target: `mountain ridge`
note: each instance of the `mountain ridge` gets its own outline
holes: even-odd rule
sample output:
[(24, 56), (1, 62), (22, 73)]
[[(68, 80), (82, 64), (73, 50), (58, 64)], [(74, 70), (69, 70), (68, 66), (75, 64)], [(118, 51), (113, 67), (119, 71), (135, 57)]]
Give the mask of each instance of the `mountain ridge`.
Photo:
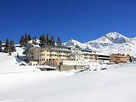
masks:
[(64, 43), (65, 46), (70, 47), (75, 47), (77, 44), (81, 49), (85, 49), (83, 50), (87, 49), (102, 53), (110, 54), (113, 53), (119, 53), (130, 54), (134, 56), (136, 56), (136, 52), (134, 52), (136, 48), (136, 37), (132, 38), (127, 37), (120, 33), (116, 32), (112, 32), (108, 33), (101, 37), (97, 39), (83, 43), (80, 42), (76, 40), (72, 39)]

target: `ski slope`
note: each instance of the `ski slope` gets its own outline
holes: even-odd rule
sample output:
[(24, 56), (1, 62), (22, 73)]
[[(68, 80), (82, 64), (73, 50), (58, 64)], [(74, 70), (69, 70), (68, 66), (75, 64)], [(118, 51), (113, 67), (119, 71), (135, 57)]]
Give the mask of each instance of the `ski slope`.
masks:
[(27, 66), (29, 65), (24, 66), (20, 66), (21, 63), (25, 63), (23, 61), (19, 61), (16, 57), (18, 52), (19, 55), (22, 55), (23, 49), (18, 47), (17, 48), (17, 52), (12, 53), (12, 54), (10, 57), (8, 53), (4, 53), (0, 52), (0, 74), (3, 73), (12, 73), (25, 72), (29, 72), (38, 71), (40, 70), (35, 67), (33, 66)]
[(89, 72), (90, 71), (85, 72), (75, 73), (75, 71), (63, 72), (59, 72), (55, 71), (51, 72), (36, 72), (16, 73), (4, 74), (0, 74), (0, 102), (136, 102), (136, 98), (135, 96), (136, 90), (135, 85), (136, 87), (136, 65), (134, 64), (120, 64), (122, 65), (117, 65), (107, 66), (108, 70)]
[(12, 56), (7, 55), (9, 54), (4, 53), (0, 53), (0, 102), (136, 102), (136, 98), (135, 96), (136, 90), (135, 85), (136, 87), (136, 64), (129, 64), (103, 65), (99, 67), (103, 68), (107, 68), (107, 70), (90, 71), (86, 71), (82, 72), (73, 70), (64, 72), (54, 71), (46, 71), (42, 72), (34, 66), (20, 66), (20, 64), (24, 62), (22, 61), (18, 61), (16, 58), (17, 53), (21, 56), (23, 56), (22, 52), (24, 52), (22, 48), (17, 47), (17, 52), (13, 53)]

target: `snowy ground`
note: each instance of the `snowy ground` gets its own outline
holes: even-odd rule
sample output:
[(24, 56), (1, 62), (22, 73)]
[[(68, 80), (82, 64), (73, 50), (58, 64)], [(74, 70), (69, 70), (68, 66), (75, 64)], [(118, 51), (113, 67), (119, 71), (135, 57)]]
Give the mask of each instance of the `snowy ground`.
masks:
[(17, 59), (17, 53), (19, 56), (23, 56), (23, 54), (22, 54), (24, 50), (22, 48), (18, 47), (16, 48), (17, 52), (12, 53), (12, 57), (11, 55), (10, 57), (8, 53), (1, 53), (0, 51), (0, 74), (8, 73), (12, 73), (27, 72), (31, 72), (38, 71), (40, 70), (35, 67), (31, 66), (28, 67), (28, 65), (24, 66), (20, 66), (21, 63), (24, 63), (24, 61), (21, 61)]
[(34, 72), (12, 73), (8, 73), (0, 74), (0, 102), (136, 102), (136, 96), (135, 98), (136, 88), (136, 65), (134, 64), (127, 64), (125, 65), (117, 65), (109, 66), (109, 69), (101, 71), (87, 72), (75, 73), (74, 71), (66, 72), (59, 72), (55, 71), (51, 72)]
[[(20, 66), (18, 65), (22, 62), (17, 62), (17, 61), (15, 57), (16, 53), (11, 56), (8, 56), (8, 54), (2, 53), (0, 53), (0, 102), (136, 102), (136, 96), (135, 98), (136, 88), (136, 64), (125, 64), (117, 65), (103, 66), (109, 69), (106, 70), (80, 72), (78, 74), (76, 71), (72, 71), (62, 72), (54, 71), (46, 72), (48, 71), (43, 72), (39, 71), (36, 67), (24, 66)], [(17, 50), (20, 55), (22, 50), (22, 49), (17, 48)]]

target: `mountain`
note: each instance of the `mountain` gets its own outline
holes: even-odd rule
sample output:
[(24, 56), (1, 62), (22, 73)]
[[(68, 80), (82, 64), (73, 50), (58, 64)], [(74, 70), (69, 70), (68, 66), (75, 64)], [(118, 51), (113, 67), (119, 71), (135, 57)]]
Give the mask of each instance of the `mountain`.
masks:
[(120, 44), (128, 42), (131, 42), (131, 40), (125, 36), (117, 32), (111, 32), (102, 37), (93, 41), (89, 41), (91, 42), (104, 43), (109, 43), (112, 44), (110, 43)]
[(63, 44), (70, 47), (72, 47), (76, 45), (82, 46), (82, 42), (81, 44), (79, 41), (72, 39), (67, 42)]
[(72, 39), (68, 41), (63, 44), (68, 47), (74, 48), (78, 47), (80, 49), (89, 50), (96, 51), (97, 49), (96, 48), (91, 46), (90, 44), (86, 43), (82, 43), (76, 40)]
[(117, 32), (111, 32), (107, 34), (106, 35), (99, 38), (95, 40), (86, 42), (84, 43), (79, 42), (79, 41), (73, 39), (68, 41), (69, 42), (64, 43), (65, 46), (72, 47), (78, 46), (82, 49), (86, 49), (96, 51), (98, 53), (110, 54), (115, 53), (120, 53), (129, 54), (133, 56), (136, 56), (136, 50), (135, 52), (136, 46), (136, 38), (129, 38)]
[(132, 38), (131, 37), (132, 42), (136, 44), (136, 37)]

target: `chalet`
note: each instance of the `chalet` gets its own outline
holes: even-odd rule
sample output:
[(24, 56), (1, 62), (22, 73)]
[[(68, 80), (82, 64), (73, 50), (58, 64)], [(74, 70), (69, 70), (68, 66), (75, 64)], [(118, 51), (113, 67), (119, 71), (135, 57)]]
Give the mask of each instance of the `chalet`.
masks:
[(120, 54), (112, 54), (110, 57), (110, 62), (115, 63), (127, 63), (131, 62), (131, 56), (129, 54), (125, 55), (126, 54), (122, 54), (118, 53)]

